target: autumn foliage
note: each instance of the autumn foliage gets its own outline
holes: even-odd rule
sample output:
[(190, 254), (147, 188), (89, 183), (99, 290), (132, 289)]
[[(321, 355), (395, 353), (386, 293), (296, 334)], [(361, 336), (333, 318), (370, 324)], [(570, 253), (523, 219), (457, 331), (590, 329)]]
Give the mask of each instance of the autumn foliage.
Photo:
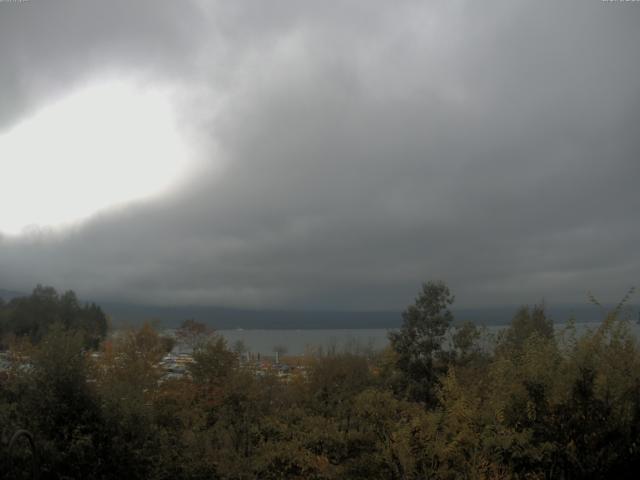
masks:
[(640, 463), (640, 348), (629, 321), (619, 309), (606, 316), (597, 328), (583, 331), (573, 322), (556, 329), (542, 306), (517, 310), (511, 325), (494, 338), (471, 324), (456, 323), (448, 309), (454, 298), (443, 283), (425, 284), (415, 303), (405, 311), (403, 328), (392, 334), (386, 351), (366, 355), (347, 351), (298, 359), (308, 374), (284, 381), (276, 375), (255, 375), (221, 337), (188, 322), (186, 336), (198, 338), (189, 377), (166, 380), (157, 364), (170, 346), (150, 324), (117, 334), (94, 350), (87, 348), (86, 335), (72, 326), (54, 324), (38, 342), (13, 344), (23, 363), (15, 362), (0, 384), (0, 423), (32, 430), (39, 446), (43, 478), (108, 479), (465, 479), (563, 479), (634, 478)]

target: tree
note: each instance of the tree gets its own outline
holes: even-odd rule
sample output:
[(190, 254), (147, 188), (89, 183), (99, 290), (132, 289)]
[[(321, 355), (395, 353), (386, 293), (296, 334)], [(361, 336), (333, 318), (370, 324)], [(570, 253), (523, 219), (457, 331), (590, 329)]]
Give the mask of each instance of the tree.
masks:
[(196, 383), (208, 385), (219, 385), (232, 374), (237, 365), (238, 361), (237, 355), (228, 349), (226, 341), (222, 336), (215, 335), (206, 342), (198, 345), (193, 352), (194, 363), (189, 366), (191, 372)]
[(193, 319), (187, 319), (182, 322), (180, 326), (176, 331), (176, 338), (179, 344), (184, 345), (193, 350), (200, 344), (204, 342), (208, 336), (212, 333), (211, 329), (206, 325)]
[(536, 305), (532, 308), (525, 306), (521, 307), (516, 313), (512, 320), (511, 325), (505, 330), (500, 342), (498, 350), (500, 352), (506, 348), (520, 350), (528, 339), (532, 336), (536, 335), (544, 339), (553, 339), (554, 335), (554, 330), (553, 321), (547, 316), (544, 305)]
[(397, 354), (397, 367), (403, 374), (405, 383), (401, 386), (412, 399), (431, 404), (436, 400), (434, 387), (437, 383), (438, 374), (444, 372), (442, 345), (445, 336), (453, 320), (453, 315), (449, 308), (455, 299), (445, 282), (428, 282), (423, 284), (422, 290), (416, 299), (414, 304), (409, 306), (402, 314), (403, 324), (400, 331), (389, 333), (390, 344)]
[(310, 366), (308, 387), (313, 392), (315, 408), (319, 412), (325, 415), (339, 413), (338, 411), (350, 407), (350, 399), (371, 384), (371, 375), (368, 363), (365, 357), (348, 353), (321, 357), (313, 360)]
[(455, 327), (454, 331), (451, 337), (452, 343), (452, 349), (450, 353), (451, 359), (459, 366), (469, 365), (473, 363), (477, 363), (481, 360), (486, 360), (487, 356), (483, 350), (480, 343), (483, 331), (471, 322), (467, 321), (462, 324)]
[(93, 478), (150, 478), (149, 473), (157, 461), (154, 457), (159, 441), (158, 429), (154, 421), (153, 400), (157, 392), (161, 373), (158, 363), (165, 353), (165, 343), (149, 322), (136, 329), (122, 332), (110, 342), (106, 343), (101, 355), (94, 360), (91, 375), (94, 387), (99, 396), (103, 424), (99, 431), (99, 439), (97, 443), (100, 449), (101, 467), (107, 474), (103, 477)]
[(233, 350), (240, 359), (245, 353), (247, 353), (249, 350), (247, 346), (243, 340), (240, 339), (235, 342), (234, 341)]
[(102, 339), (106, 337), (108, 326), (106, 316), (100, 307), (92, 303), (82, 306), (75, 293), (71, 289), (60, 296), (53, 287), (45, 287), (38, 285), (30, 296), (13, 298), (5, 307), (0, 309), (0, 317), (3, 333), (15, 335), (21, 337), (27, 337), (33, 342), (37, 343), (45, 336), (52, 325), (59, 323), (66, 329), (80, 332), (84, 334), (85, 347), (96, 349)]
[(48, 332), (30, 356), (29, 362), (16, 367), (16, 396), (19, 400), (17, 408), (23, 419), (22, 424), (34, 433), (37, 442), (44, 478), (93, 478), (97, 462), (94, 441), (101, 424), (99, 402), (87, 379), (87, 365), (82, 332), (66, 331), (61, 323), (51, 325)]

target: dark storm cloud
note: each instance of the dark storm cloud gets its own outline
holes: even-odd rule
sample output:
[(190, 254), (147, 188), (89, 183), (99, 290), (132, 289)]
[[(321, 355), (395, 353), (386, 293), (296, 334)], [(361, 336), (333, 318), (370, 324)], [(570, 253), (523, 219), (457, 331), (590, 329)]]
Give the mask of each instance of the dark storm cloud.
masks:
[(3, 69), (0, 119), (9, 125), (36, 94), (114, 69), (178, 83), (186, 94), (181, 113), (212, 147), (204, 153), (213, 167), (171, 197), (104, 213), (77, 229), (61, 234), (44, 234), (0, 243), (0, 287), (25, 289), (40, 281), (89, 295), (149, 302), (317, 308), (399, 308), (411, 300), (422, 279), (447, 279), (463, 305), (535, 302), (544, 297), (550, 302), (582, 301), (587, 288), (614, 302), (637, 279), (640, 268), (637, 182), (640, 178), (640, 101), (639, 6), (597, 2), (402, 2), (229, 2), (190, 4), (183, 2), (86, 2), (55, 7), (31, 1), (28, 13), (0, 4), (0, 52), (12, 69)]
[(125, 0), (84, 0), (46, 1), (30, 0), (23, 2), (0, 2), (0, 58), (2, 62), (0, 73), (0, 131), (50, 97), (62, 94), (97, 75), (113, 74), (119, 71), (135, 70), (138, 75), (182, 76), (197, 46), (197, 34), (203, 27), (198, 9), (186, 2), (160, 2), (152, 0), (129, 1)]

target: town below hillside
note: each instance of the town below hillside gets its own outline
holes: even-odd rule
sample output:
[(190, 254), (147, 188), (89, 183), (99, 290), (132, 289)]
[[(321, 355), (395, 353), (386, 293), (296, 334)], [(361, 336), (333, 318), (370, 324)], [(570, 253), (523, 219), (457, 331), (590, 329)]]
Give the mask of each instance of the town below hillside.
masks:
[(41, 478), (104, 479), (325, 479), (382, 479), (634, 478), (640, 458), (640, 344), (634, 332), (636, 312), (628, 306), (633, 290), (609, 311), (593, 298), (593, 307), (603, 315), (600, 322), (585, 328), (571, 321), (557, 327), (542, 305), (517, 308), (509, 324), (494, 334), (470, 322), (455, 322), (452, 291), (442, 282), (425, 282), (415, 302), (404, 309), (400, 327), (389, 331), (384, 348), (310, 348), (302, 355), (289, 355), (285, 345), (276, 346), (269, 355), (252, 351), (241, 341), (231, 343), (205, 323), (189, 318), (170, 330), (149, 322), (115, 330), (99, 305), (81, 302), (73, 292), (60, 293), (49, 287), (38, 286), (31, 295), (0, 302), (2, 349), (0, 356), (0, 422), (11, 437), (23, 439), (20, 447), (0, 449), (0, 465), (9, 466), (11, 479), (37, 470)]

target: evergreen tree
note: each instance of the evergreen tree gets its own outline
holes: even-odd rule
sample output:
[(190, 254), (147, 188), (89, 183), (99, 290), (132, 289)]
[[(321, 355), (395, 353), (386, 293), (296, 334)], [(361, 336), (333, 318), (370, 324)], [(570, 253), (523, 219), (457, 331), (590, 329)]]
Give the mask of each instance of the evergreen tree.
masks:
[(402, 313), (403, 323), (399, 332), (390, 332), (389, 337), (392, 347), (397, 354), (397, 367), (404, 375), (404, 387), (410, 398), (430, 404), (436, 400), (435, 387), (438, 381), (438, 375), (444, 371), (445, 367), (442, 346), (446, 334), (453, 320), (453, 315), (448, 307), (454, 302), (454, 297), (445, 283), (441, 282), (428, 282), (423, 284), (422, 290), (414, 302)]

